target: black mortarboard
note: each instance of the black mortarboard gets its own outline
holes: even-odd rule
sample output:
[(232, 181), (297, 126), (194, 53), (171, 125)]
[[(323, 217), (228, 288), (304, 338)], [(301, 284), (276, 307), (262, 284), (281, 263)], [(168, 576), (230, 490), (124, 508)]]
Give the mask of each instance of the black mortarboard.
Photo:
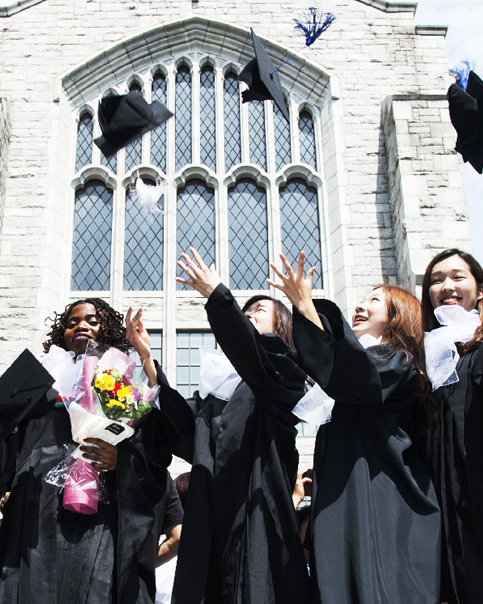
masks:
[(483, 170), (483, 82), (472, 70), (469, 75), (466, 92), (455, 84), (450, 87), (447, 95), (451, 121), (458, 134), (455, 148), (462, 156), (464, 161), (470, 163), (480, 175)]
[(94, 141), (106, 157), (112, 155), (130, 142), (140, 137), (145, 133), (159, 125), (174, 115), (160, 101), (155, 101), (149, 105), (139, 92), (131, 92), (122, 96), (113, 95), (105, 97), (99, 102), (98, 113), (99, 122), (103, 135)]
[(287, 120), (289, 122), (289, 112), (284, 97), (279, 77), (275, 67), (254, 31), (251, 29), (252, 39), (256, 57), (248, 63), (240, 74), (237, 80), (245, 82), (250, 88), (242, 93), (242, 99), (243, 103), (255, 100), (261, 101), (268, 100), (273, 100)]
[(25, 419), (33, 419), (44, 416), (54, 407), (57, 397), (57, 392), (51, 389), (55, 380), (34, 356), (26, 349), (4, 373), (0, 378), (0, 443)]

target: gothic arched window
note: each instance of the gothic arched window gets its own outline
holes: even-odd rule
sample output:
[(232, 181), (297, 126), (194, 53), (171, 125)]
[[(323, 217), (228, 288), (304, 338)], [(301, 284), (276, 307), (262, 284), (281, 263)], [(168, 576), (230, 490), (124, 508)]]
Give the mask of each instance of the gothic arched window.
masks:
[(191, 130), (192, 126), (191, 109), (192, 111), (191, 88), (191, 74), (187, 67), (183, 66), (178, 69), (176, 80), (176, 108), (175, 112), (176, 126), (176, 170), (180, 170), (183, 166), (192, 162), (192, 134)]
[(72, 290), (101, 291), (110, 290), (110, 273), (113, 193), (101, 181), (93, 180), (76, 192), (75, 202), (73, 250), (72, 259)]
[[(125, 170), (128, 171), (137, 165), (141, 163), (142, 157), (142, 138), (138, 138), (133, 141), (127, 144), (125, 148)], [(142, 95), (142, 89), (140, 85), (134, 82), (129, 89), (130, 92), (134, 92)]]
[(250, 143), (250, 162), (259, 165), (265, 170), (267, 169), (266, 150), (265, 121), (265, 106), (263, 102), (256, 101), (249, 103), (249, 121)]
[(274, 129), (275, 139), (276, 161), (276, 169), (280, 170), (286, 165), (291, 163), (291, 148), (290, 125), (278, 107), (274, 104)]
[[(166, 172), (166, 122), (164, 122), (151, 131), (151, 164), (155, 165), (164, 172)], [(165, 105), (167, 102), (167, 87), (165, 78), (162, 74), (158, 74), (153, 78), (152, 89), (152, 101), (158, 101)]]
[[(214, 191), (206, 186), (204, 182), (197, 178), (188, 182), (185, 187), (178, 190), (177, 211), (177, 258), (180, 258), (181, 252), (189, 252), (189, 246), (196, 247), (208, 266), (215, 262), (215, 204)], [(183, 271), (177, 266), (177, 276), (185, 276)], [(177, 289), (189, 289), (182, 284), (177, 283)]]
[(313, 289), (322, 289), (321, 245), (320, 240), (319, 215), (317, 192), (314, 188), (308, 187), (302, 179), (293, 179), (285, 186), (280, 188), (280, 202), (282, 237), (282, 251), (288, 258), (290, 262), (295, 263), (301, 250), (306, 251), (306, 267), (315, 266), (317, 270), (314, 276), (313, 283)]
[(241, 179), (229, 192), (228, 206), (229, 212), (229, 256), (230, 288), (235, 289), (248, 290), (267, 289), (266, 280), (269, 273), (268, 260), (268, 246), (267, 205), (266, 192), (249, 179)]
[(212, 67), (206, 67), (201, 71), (200, 78), (200, 158), (201, 163), (206, 165), (216, 171), (216, 125), (215, 102), (215, 86), (214, 73)]
[[(164, 195), (157, 203), (157, 211), (147, 217), (141, 209), (133, 188), (127, 190), (125, 210), (124, 271), (124, 291), (159, 291), (163, 289), (164, 228), (163, 223)], [(145, 184), (153, 185), (155, 184), (146, 180)]]
[(83, 167), (92, 163), (93, 130), (93, 123), (92, 118), (88, 113), (84, 113), (80, 119), (78, 124), (77, 139), (76, 164), (76, 171), (80, 171)]
[(225, 76), (224, 85), (224, 122), (225, 162), (225, 168), (227, 171), (237, 164), (241, 162), (240, 124), (240, 110), (239, 89), (237, 77), (234, 73), (230, 72)]
[(300, 150), (301, 161), (309, 165), (314, 168), (316, 168), (316, 157), (315, 136), (312, 116), (306, 111), (300, 112), (299, 121), (299, 128)]

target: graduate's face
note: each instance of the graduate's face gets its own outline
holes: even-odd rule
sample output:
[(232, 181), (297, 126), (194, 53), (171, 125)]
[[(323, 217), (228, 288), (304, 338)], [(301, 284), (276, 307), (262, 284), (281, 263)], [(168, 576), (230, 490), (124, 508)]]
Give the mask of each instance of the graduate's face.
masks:
[(250, 306), (244, 313), (250, 320), (260, 334), (270, 333), (274, 333), (275, 328), (274, 305), (272, 300), (259, 300)]
[(430, 298), (433, 308), (441, 306), (458, 305), (463, 307), (466, 311), (470, 311), (476, 308), (478, 301), (482, 299), (482, 294), (478, 289), (476, 281), (471, 272), (468, 264), (458, 255), (454, 255), (436, 264), (431, 273), (429, 293)]
[(91, 303), (77, 304), (71, 311), (67, 321), (67, 326), (64, 333), (64, 340), (67, 350), (75, 353), (76, 357), (80, 354), (85, 353), (87, 344), (90, 340), (97, 340), (99, 333), (101, 324), (99, 315), (97, 314), (96, 309)]
[(358, 339), (364, 334), (369, 334), (376, 338), (380, 337), (388, 320), (385, 298), (385, 294), (382, 288), (377, 288), (370, 293), (356, 308), (352, 320), (352, 327)]

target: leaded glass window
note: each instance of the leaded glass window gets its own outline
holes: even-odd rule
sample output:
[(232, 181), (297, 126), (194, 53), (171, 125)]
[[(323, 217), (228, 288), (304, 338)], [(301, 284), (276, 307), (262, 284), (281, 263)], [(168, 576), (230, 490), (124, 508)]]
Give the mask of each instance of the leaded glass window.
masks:
[[(142, 137), (139, 137), (126, 145), (125, 158), (125, 168), (126, 172), (130, 170), (137, 165), (141, 164), (142, 158)], [(130, 86), (130, 92), (135, 92), (142, 95), (142, 89), (138, 84), (134, 84)]]
[(299, 251), (304, 250), (306, 254), (306, 267), (315, 266), (317, 270), (314, 275), (313, 282), (314, 289), (322, 289), (322, 277), (321, 254), (319, 219), (317, 192), (314, 188), (308, 187), (302, 179), (293, 179), (285, 186), (280, 188), (280, 202), (282, 233), (282, 250), (292, 264), (297, 262)]
[(268, 275), (268, 241), (266, 192), (250, 180), (244, 179), (238, 182), (235, 187), (229, 190), (229, 244), (230, 288), (235, 289), (247, 290), (254, 289), (267, 289), (266, 279)]
[(256, 164), (257, 164), (266, 170), (266, 148), (265, 125), (265, 114), (264, 103), (259, 101), (254, 101), (249, 103), (249, 120), (250, 142), (250, 162)]
[(102, 291), (109, 290), (110, 284), (111, 237), (112, 225), (113, 193), (100, 181), (94, 180), (85, 185), (84, 189), (76, 191), (75, 204), (71, 290), (87, 290)]
[(233, 72), (226, 75), (224, 85), (224, 132), (225, 154), (225, 168), (227, 172), (230, 169), (235, 165), (241, 162), (240, 116), (240, 110), (239, 87), (237, 77)]
[[(214, 191), (208, 188), (203, 181), (196, 179), (188, 182), (184, 188), (179, 189), (177, 205), (177, 258), (179, 259), (183, 251), (189, 253), (189, 247), (193, 246), (197, 249), (207, 265), (215, 262), (215, 206)], [(185, 272), (177, 266), (177, 275), (185, 277)], [(183, 284), (177, 283), (177, 289), (191, 289)]]
[(215, 85), (213, 68), (205, 67), (200, 74), (200, 144), (201, 142), (200, 155), (201, 163), (209, 167), (213, 170), (216, 170), (216, 126), (215, 103)]
[(192, 120), (191, 115), (192, 108), (191, 95), (191, 77), (189, 69), (183, 66), (178, 71), (176, 78), (176, 108), (175, 112), (176, 126), (176, 149), (175, 156), (176, 170), (180, 169), (187, 164), (190, 164), (192, 160), (192, 141), (191, 124)]
[[(124, 268), (124, 291), (155, 291), (163, 289), (163, 250), (164, 234), (163, 221), (164, 217), (163, 212), (164, 194), (158, 202), (156, 210), (147, 218), (135, 193), (134, 187), (127, 190), (125, 212)], [(144, 181), (148, 184), (155, 184)]]
[(200, 362), (200, 356), (199, 349), (203, 347), (216, 348), (216, 342), (213, 334), (209, 332), (178, 332), (177, 337), (177, 390), (183, 397), (187, 398), (191, 397), (198, 387), (199, 382)]
[(92, 163), (93, 128), (93, 123), (92, 118), (89, 114), (85, 113), (80, 119), (78, 124), (77, 139), (76, 166), (76, 171), (78, 171), (85, 166)]
[(108, 158), (104, 156), (101, 151), (101, 163), (109, 169), (115, 174), (117, 173), (117, 153), (115, 153), (111, 156)]
[(280, 170), (286, 165), (291, 163), (291, 148), (290, 125), (283, 115), (278, 106), (274, 104), (274, 129), (275, 139), (276, 161), (276, 169)]
[(316, 155), (315, 138), (313, 120), (311, 115), (307, 111), (303, 111), (300, 115), (299, 120), (299, 128), (300, 150), (301, 161), (309, 165), (314, 168), (316, 168)]
[[(151, 131), (151, 164), (155, 165), (164, 172), (166, 172), (166, 122), (164, 122)], [(166, 80), (162, 74), (158, 74), (153, 78), (152, 89), (152, 101), (158, 101), (165, 105), (167, 102), (167, 91)]]

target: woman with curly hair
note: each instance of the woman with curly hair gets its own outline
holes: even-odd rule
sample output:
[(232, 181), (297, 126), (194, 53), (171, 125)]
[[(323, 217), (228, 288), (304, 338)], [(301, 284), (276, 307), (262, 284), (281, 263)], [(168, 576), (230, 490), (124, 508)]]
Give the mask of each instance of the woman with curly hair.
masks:
[[(286, 294), (294, 306), (294, 340), (298, 353), (298, 361), (305, 370), (333, 400), (331, 415), (321, 418), (315, 447), (312, 501), (312, 535), (311, 564), (313, 602), (345, 604), (405, 603), (439, 604), (439, 544), (440, 512), (429, 474), (415, 441), (428, 424), (427, 400), (430, 389), (424, 371), (423, 338), (420, 303), (408, 289), (390, 283), (376, 287), (356, 306), (351, 328), (336, 305), (328, 300), (311, 300), (313, 267), (304, 278), (304, 253), (301, 252), (295, 273), (285, 257), (281, 256), (286, 275), (272, 265), (283, 284), (267, 282)], [(313, 410), (321, 409), (318, 401)]]
[[(132, 437), (114, 446), (99, 439), (86, 439), (89, 445), (80, 446), (84, 457), (90, 460), (97, 471), (103, 471), (110, 503), (99, 502), (97, 514), (87, 515), (64, 509), (58, 488), (45, 482), (44, 476), (78, 446), (72, 439), (69, 415), (63, 402), (59, 401), (48, 415), (20, 426), (22, 435), (16, 471), (0, 534), (0, 555), (1, 573), (0, 604), (41, 604), (135, 604), (153, 602), (155, 595), (155, 561), (168, 477), (166, 469), (171, 460), (169, 431), (170, 427), (159, 410), (153, 408)], [(121, 315), (100, 298), (90, 298), (73, 302), (60, 314), (56, 314), (43, 349), (48, 353), (53, 345), (72, 353), (72, 362), (80, 362), (89, 341), (107, 344), (126, 352), (133, 346), (145, 362), (146, 371), (151, 382), (156, 380), (154, 365), (150, 354), (149, 337), (142, 324), (141, 311), (131, 320), (131, 309), (127, 315), (128, 335)], [(182, 513), (180, 509), (175, 525), (181, 524)], [(131, 334), (132, 346), (127, 338)]]

